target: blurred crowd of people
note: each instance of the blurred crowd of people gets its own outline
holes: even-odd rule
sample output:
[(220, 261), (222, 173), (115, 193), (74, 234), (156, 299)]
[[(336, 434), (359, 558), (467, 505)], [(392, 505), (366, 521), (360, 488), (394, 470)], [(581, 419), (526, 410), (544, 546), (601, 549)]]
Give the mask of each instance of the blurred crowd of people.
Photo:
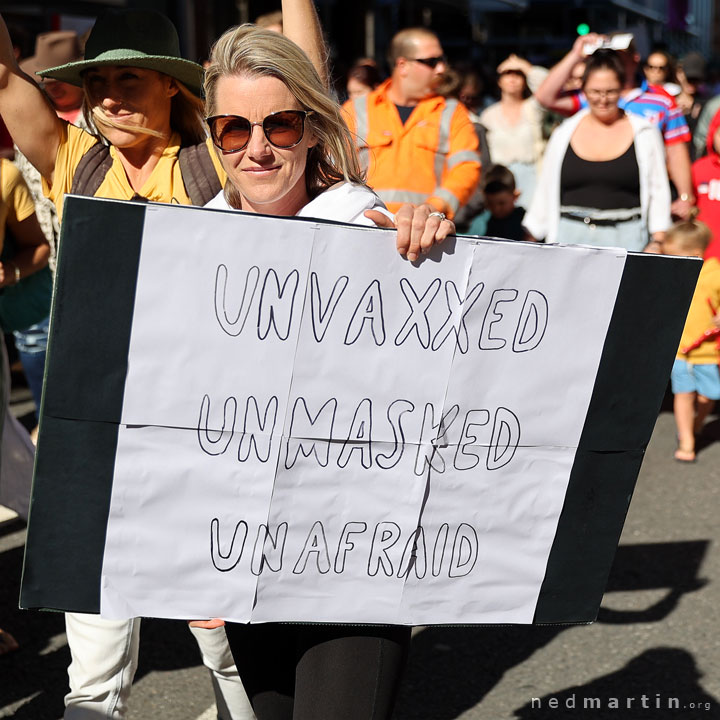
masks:
[[(425, 122), (420, 110), (442, 97), (447, 103), (457, 99), (466, 112), (463, 123), (472, 125), (478, 145), (465, 144), (477, 152), (482, 171), (473, 189), (467, 162), (464, 177), (453, 188), (455, 202), (448, 205), (435, 197), (425, 198), (454, 219), (460, 232), (503, 239), (625, 248), (630, 251), (702, 257), (705, 261), (671, 377), (678, 433), (677, 462), (696, 462), (695, 440), (720, 394), (719, 353), (720, 301), (717, 265), (720, 255), (720, 86), (709, 75), (706, 59), (696, 51), (675, 59), (665, 48), (656, 47), (643, 60), (630, 33), (594, 34), (579, 37), (564, 57), (549, 70), (512, 53), (496, 67), (496, 91), (491, 93), (479, 69), (447, 63), (437, 39), (428, 46), (425, 31), (417, 30), (415, 45), (404, 48), (406, 57), (426, 65), (426, 87), (415, 87), (414, 110), (404, 118), (400, 88), (413, 85), (402, 75), (403, 57), (390, 53), (391, 74), (385, 93), (394, 87), (397, 112), (387, 111), (379, 128), (359, 140), (360, 153), (367, 152), (368, 183), (381, 193), (386, 185), (395, 189), (387, 198), (397, 197), (397, 188), (410, 186), (403, 163), (412, 163), (413, 175), (427, 162), (422, 153), (428, 141), (416, 132), (416, 147), (408, 154), (386, 161), (388, 136), (407, 143), (413, 122)], [(369, 98), (363, 107), (372, 107), (378, 95), (376, 65), (364, 58), (358, 67), (372, 70), (373, 81), (359, 86), (357, 66), (348, 74), (346, 91), (351, 103), (359, 109), (362, 90)], [(463, 149), (443, 148), (446, 171)], [(437, 177), (438, 186), (453, 184), (447, 174)], [(417, 193), (400, 199), (416, 203)], [(357, 132), (357, 123), (351, 118), (351, 128)], [(397, 129), (397, 113), (404, 126)]]
[[(335, 93), (352, 139), (352, 157), (342, 155), (346, 128), (329, 97), (323, 113), (338, 120), (334, 131), (339, 139), (327, 157), (344, 157), (342, 172), (322, 159), (313, 171), (319, 187), (301, 184), (299, 197), (278, 200), (272, 214), (313, 214), (310, 209), (335, 182), (348, 184), (347, 202), (360, 202), (352, 222), (386, 222), (376, 212), (381, 203), (409, 228), (408, 206), (426, 208), (412, 217), (413, 230), (401, 252), (414, 261), (452, 230), (504, 240), (620, 247), (633, 251), (704, 257), (706, 261), (673, 373), (679, 441), (676, 461), (695, 462), (695, 437), (720, 394), (715, 326), (720, 324), (720, 97), (707, 74), (706, 59), (692, 51), (678, 60), (659, 47), (642, 60), (630, 34), (581, 36), (554, 67), (545, 68), (513, 53), (496, 67), (494, 85), (479, 68), (447, 62), (440, 38), (429, 28), (408, 28), (395, 35), (390, 46), (388, 77), (374, 58), (358, 58)], [(99, 72), (85, 56), (85, 40), (69, 30), (38, 35), (33, 56), (23, 57), (20, 44), (14, 44), (14, 56), (37, 87), (21, 91), (43, 111), (37, 134), (19, 124), (9, 103), (3, 111), (24, 136), (14, 138), (0, 125), (0, 325), (12, 338), (36, 404), (40, 405), (52, 286), (60, 224), (57, 211), (65, 192), (80, 192), (73, 175), (93, 146), (107, 144), (108, 167), (87, 194), (126, 200), (141, 194), (151, 200), (199, 204), (190, 185), (177, 186), (173, 162), (187, 145), (234, 154), (253, 149), (254, 125), (260, 125), (270, 147), (286, 151), (306, 143), (304, 163), (318, 156), (305, 133), (308, 109), (277, 109), (258, 122), (217, 109), (211, 99), (210, 138), (200, 123), (200, 81), (179, 62), (142, 65), (135, 56), (101, 63)], [(159, 147), (160, 165), (168, 180), (154, 184), (154, 166), (124, 164), (118, 153), (130, 131), (111, 117), (110, 105), (92, 101), (113, 86), (125, 88), (152, 82), (168, 113), (166, 132), (132, 128)], [(134, 657), (121, 661), (112, 678), (129, 687), (137, 663), (138, 622), (116, 626), (70, 614), (67, 633), (75, 643), (68, 718), (90, 686), (98, 690), (99, 680), (83, 676), (75, 652), (92, 656), (90, 636), (107, 637), (94, 651), (100, 658), (119, 637)], [(223, 703), (240, 708), (231, 717), (253, 717), (223, 636), (217, 648), (204, 627), (197, 637), (215, 682), (221, 715)], [(267, 206), (211, 152), (204, 160), (215, 192), (221, 190), (221, 180), (235, 186), (217, 206), (254, 211)], [(394, 650), (400, 668), (409, 638), (389, 636), (379, 639)], [(284, 33), (282, 14), (273, 13), (256, 21), (264, 29)], [(0, 654), (18, 647), (10, 635), (0, 631)], [(118, 704), (107, 717), (123, 717), (129, 688)], [(391, 709), (395, 685), (388, 681), (385, 705)], [(321, 52), (309, 41), (309, 54), (317, 67)], [(163, 150), (169, 136), (176, 145), (171, 158)], [(142, 70), (128, 79), (121, 70), (137, 65)], [(175, 124), (180, 110), (196, 124)], [(364, 178), (373, 193), (356, 193)]]
[[(535, 191), (545, 159), (549, 138), (565, 119), (584, 111), (591, 117), (569, 143), (570, 152), (591, 162), (604, 162), (621, 157), (615, 152), (623, 143), (622, 132), (615, 130), (619, 143), (605, 147), (606, 158), (592, 158), (581, 137), (594, 141), (592, 121), (601, 113), (616, 112), (618, 117), (639, 116), (660, 131), (663, 140), (673, 219), (686, 219), (698, 213), (712, 224), (712, 205), (708, 205), (705, 183), (699, 184), (691, 163), (715, 152), (708, 138), (713, 119), (720, 106), (720, 79), (708, 75), (707, 62), (699, 52), (690, 52), (677, 60), (664, 47), (655, 48), (641, 61), (632, 37), (620, 32), (608, 37), (591, 34), (579, 38), (567, 55), (551, 71), (515, 54), (508, 55), (492, 73), (464, 61), (451, 65), (443, 54), (440, 41), (429, 29), (412, 29), (402, 50), (406, 55), (420, 52), (424, 33), (435, 38), (436, 65), (425, 67), (425, 78), (391, 78), (408, 58), (390, 49), (390, 78), (382, 72), (386, 64), (369, 57), (359, 58), (335, 85), (335, 98), (345, 104), (353, 131), (353, 102), (381, 91), (383, 86), (398, 90), (415, 84), (409, 96), (394, 106), (414, 108), (433, 97), (458, 102), (477, 139), (476, 151), (482, 168), (470, 193), (459, 192), (459, 202), (438, 208), (454, 219), (458, 231), (485, 236), (490, 220), (503, 220), (503, 212), (516, 218), (521, 210), (530, 211)], [(22, 68), (36, 78), (61, 117), (81, 127), (89, 125), (82, 112), (83, 89), (61, 81), (38, 77), (35, 73), (82, 57), (84, 39), (69, 30), (39, 35), (33, 56), (20, 58), (22, 42), (14, 46)], [(38, 218), (51, 247), (50, 264), (53, 268), (59, 227), (34, 169), (14, 146), (4, 125), (0, 121), (0, 155), (12, 160), (29, 186), (38, 208)], [(620, 93), (598, 98), (596, 88), (588, 88), (587, 62), (599, 48), (602, 54), (614, 53)], [(504, 189), (516, 199), (510, 209), (504, 204), (493, 212), (486, 193), (488, 180), (496, 187), (499, 172), (504, 178)], [(554, 239), (553, 227), (537, 227), (533, 212), (528, 219), (536, 233), (514, 221), (512, 239)], [(256, 18), (258, 26), (282, 33), (282, 14), (278, 11)], [(374, 165), (366, 165), (371, 188), (378, 189), (371, 179), (383, 162), (377, 159), (382, 143), (367, 146)], [(589, 188), (597, 198), (598, 210), (608, 210), (603, 188)], [(421, 114), (398, 112), (404, 129)], [(648, 242), (659, 235), (648, 227), (649, 216), (645, 212), (644, 225)], [(390, 129), (391, 120), (384, 119), (386, 137), (397, 136), (397, 128)], [(411, 57), (418, 67), (425, 58)], [(646, 199), (657, 205), (655, 192)], [(22, 29), (10, 28), (23, 38)], [(584, 235), (583, 242), (597, 242)], [(510, 170), (511, 177), (496, 166)], [(558, 173), (545, 169), (551, 178)], [(713, 240), (709, 254), (716, 252)], [(423, 165), (417, 157), (413, 165)]]
[[(506, 186), (516, 197), (515, 207), (530, 209), (550, 137), (564, 120), (584, 110), (595, 118), (601, 113), (640, 117), (661, 132), (673, 220), (686, 219), (699, 212), (707, 216), (703, 188), (694, 188), (691, 163), (709, 154), (707, 139), (711, 120), (720, 106), (720, 79), (709, 75), (706, 59), (699, 52), (689, 52), (678, 60), (663, 48), (653, 49), (644, 61), (638, 53), (631, 35), (616, 33), (608, 37), (591, 34), (579, 38), (562, 61), (550, 70), (512, 53), (496, 67), (493, 81), (488, 81), (488, 70), (463, 62), (452, 65), (444, 58), (434, 77), (428, 79), (427, 93), (460, 100), (477, 134), (482, 171), (478, 185), (468, 202), (462, 204), (455, 219), (458, 230), (484, 235), (490, 215), (485, 189), (488, 178), (495, 178), (494, 166), (503, 166), (512, 173), (514, 187)], [(353, 100), (376, 91), (383, 79), (379, 63), (370, 58), (360, 58), (347, 73), (344, 86), (337, 88), (338, 97)], [(590, 88), (591, 98), (587, 94), (587, 62), (597, 50), (615, 65), (614, 71), (620, 92), (596, 100), (599, 90)], [(609, 160), (620, 156), (613, 153), (618, 147), (608, 149)], [(575, 138), (570, 146), (575, 151), (582, 140)], [(516, 233), (512, 239), (528, 239), (527, 235)], [(593, 161), (580, 147), (580, 156)], [(547, 240), (547, 233), (533, 239)]]

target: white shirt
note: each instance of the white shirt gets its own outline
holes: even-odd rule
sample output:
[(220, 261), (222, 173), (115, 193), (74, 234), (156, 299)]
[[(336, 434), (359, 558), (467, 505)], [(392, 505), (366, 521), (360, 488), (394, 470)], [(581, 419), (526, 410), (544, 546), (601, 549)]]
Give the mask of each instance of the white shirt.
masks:
[[(377, 210), (394, 221), (394, 216), (387, 210), (378, 196), (368, 187), (345, 182), (341, 182), (330, 187), (308, 203), (297, 213), (298, 217), (316, 218), (326, 220), (369, 226), (374, 226), (374, 222), (363, 215), (366, 210)], [(217, 196), (207, 203), (205, 207), (214, 209), (235, 210), (227, 202), (222, 191)]]

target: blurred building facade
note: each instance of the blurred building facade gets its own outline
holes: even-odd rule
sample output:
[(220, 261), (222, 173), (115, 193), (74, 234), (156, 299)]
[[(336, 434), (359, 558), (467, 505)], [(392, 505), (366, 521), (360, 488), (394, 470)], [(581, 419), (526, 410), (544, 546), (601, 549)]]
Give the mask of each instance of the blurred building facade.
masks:
[(489, 46), (517, 46), (519, 41), (527, 48), (526, 53), (543, 52), (553, 55), (563, 53), (576, 34), (578, 26), (585, 24), (591, 31), (602, 32), (625, 30), (634, 33), (641, 54), (645, 55), (656, 45), (667, 47), (674, 55), (681, 55), (690, 50), (700, 51), (707, 57), (720, 52), (713, 33), (713, 25), (720, 9), (719, 0), (571, 0), (565, 3), (554, 0), (470, 0), (471, 19), (480, 38)]
[[(512, 51), (541, 62), (552, 62), (565, 53), (576, 36), (578, 25), (585, 24), (593, 31), (627, 30), (634, 33), (641, 53), (646, 54), (653, 46), (662, 45), (678, 56), (689, 50), (699, 50), (707, 57), (720, 56), (720, 0), (352, 0), (315, 0), (333, 51), (333, 62), (340, 71), (359, 56), (372, 56), (382, 63), (390, 38), (400, 28), (412, 25), (430, 25), (440, 36), (450, 59), (480, 62), (491, 67)], [(251, 21), (260, 14), (277, 9), (281, 0), (70, 0), (62, 2), (55, 0), (2, 0), (3, 13), (10, 22), (25, 27), (29, 35), (51, 29), (76, 28), (81, 31), (89, 26), (96, 15), (107, 7), (143, 7), (156, 9), (168, 15), (179, 29), (184, 52), (189, 57), (200, 60), (206, 57), (211, 42), (226, 28), (234, 24)]]

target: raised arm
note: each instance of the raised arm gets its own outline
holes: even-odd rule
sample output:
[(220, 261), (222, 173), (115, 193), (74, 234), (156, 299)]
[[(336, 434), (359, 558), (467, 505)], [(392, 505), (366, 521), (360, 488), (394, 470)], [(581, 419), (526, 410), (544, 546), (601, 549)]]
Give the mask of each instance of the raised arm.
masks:
[(509, 70), (520, 70), (525, 76), (529, 90), (534, 95), (545, 79), (548, 74), (548, 70), (541, 66), (535, 66), (527, 60), (514, 54), (512, 54), (502, 62), (497, 68), (498, 75)]
[(52, 180), (63, 121), (58, 118), (54, 110), (37, 85), (32, 79), (20, 70), (14, 55), (12, 43), (4, 20), (0, 15), (0, 113), (14, 142), (28, 159), (48, 181)]
[(329, 87), (329, 77), (327, 65), (327, 49), (325, 44), (319, 19), (314, 5), (313, 0), (282, 0), (283, 26), (283, 33), (304, 50), (314, 65), (326, 88)]
[(567, 115), (574, 113), (577, 109), (572, 96), (563, 96), (563, 88), (576, 64), (585, 59), (584, 45), (594, 45), (604, 37), (596, 34), (589, 34), (577, 38), (572, 48), (564, 58), (551, 69), (534, 94), (537, 101), (547, 109)]

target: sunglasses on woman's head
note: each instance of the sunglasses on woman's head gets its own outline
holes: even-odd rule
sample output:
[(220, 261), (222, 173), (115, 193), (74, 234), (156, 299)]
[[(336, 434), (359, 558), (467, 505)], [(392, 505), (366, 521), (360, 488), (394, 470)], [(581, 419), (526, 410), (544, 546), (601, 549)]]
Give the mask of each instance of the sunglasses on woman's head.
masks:
[(219, 115), (206, 118), (213, 144), (224, 152), (231, 153), (238, 152), (246, 148), (249, 143), (254, 125), (261, 126), (265, 137), (272, 146), (281, 149), (289, 149), (300, 143), (303, 137), (305, 119), (310, 112), (302, 110), (287, 110), (272, 113), (259, 122), (250, 122), (247, 118), (236, 115)]

